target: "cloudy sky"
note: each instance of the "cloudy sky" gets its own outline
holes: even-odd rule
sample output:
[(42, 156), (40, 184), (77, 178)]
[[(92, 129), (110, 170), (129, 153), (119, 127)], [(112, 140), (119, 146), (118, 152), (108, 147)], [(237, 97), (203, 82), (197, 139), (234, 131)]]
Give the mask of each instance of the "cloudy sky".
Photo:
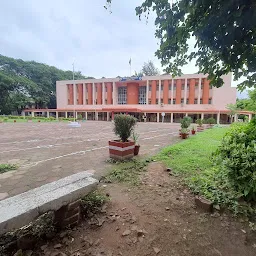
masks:
[[(0, 54), (25, 60), (33, 60), (55, 66), (62, 69), (68, 70), (72, 69), (72, 63), (75, 62), (75, 69), (81, 71), (84, 75), (93, 76), (97, 78), (123, 76), (130, 74), (129, 62), (130, 56), (132, 60), (132, 72), (140, 70), (144, 62), (150, 60), (154, 61), (155, 65), (162, 71), (162, 68), (159, 61), (154, 54), (158, 47), (158, 41), (155, 37), (154, 14), (151, 14), (147, 25), (145, 20), (140, 21), (135, 14), (135, 8), (143, 0), (130, 0), (128, 1), (114, 0), (111, 8), (112, 14), (103, 8), (107, 0), (77, 0), (73, 1), (63, 0), (10, 0), (1, 2), (0, 17)], [(193, 62), (183, 68), (183, 73), (194, 73), (198, 71)]]
[[(158, 47), (158, 42), (154, 35), (155, 30), (153, 13), (151, 16), (147, 25), (145, 20), (139, 21), (135, 14), (135, 7), (142, 1), (134, 0), (124, 1), (118, 0), (114, 0), (112, 6), (112, 15), (102, 7), (105, 5), (106, 0), (96, 0), (92, 1), (78, 0), (73, 1), (61, 0), (10, 0), (1, 2), (0, 17), (0, 25), (1, 31), (0, 44), (1, 54), (4, 55), (25, 60), (33, 60), (56, 66), (62, 69), (72, 69), (73, 60), (75, 60), (75, 68), (84, 74), (99, 78), (103, 76), (110, 77), (129, 75), (129, 59), (132, 58), (132, 70), (139, 71), (144, 62), (152, 59), (161, 70), (161, 64), (154, 55), (154, 53)], [(190, 65), (184, 69), (184, 73), (193, 73), (197, 71), (194, 65)]]

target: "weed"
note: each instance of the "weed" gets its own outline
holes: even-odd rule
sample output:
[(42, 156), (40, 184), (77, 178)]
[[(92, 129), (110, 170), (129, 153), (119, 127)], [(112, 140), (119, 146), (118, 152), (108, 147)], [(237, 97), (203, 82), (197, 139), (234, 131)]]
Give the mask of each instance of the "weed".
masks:
[(142, 160), (132, 159), (132, 160), (116, 163), (116, 167), (110, 171), (108, 175), (105, 178), (106, 182), (124, 182), (128, 183), (132, 185), (138, 185), (139, 183), (139, 175), (146, 170), (146, 167), (149, 161), (148, 159), (146, 160)]
[(17, 165), (11, 164), (0, 164), (0, 174), (3, 173), (13, 170), (17, 169)]
[(96, 190), (83, 197), (81, 200), (82, 211), (84, 215), (88, 215), (90, 213), (95, 213), (99, 211), (99, 210), (109, 199), (104, 193), (99, 190)]

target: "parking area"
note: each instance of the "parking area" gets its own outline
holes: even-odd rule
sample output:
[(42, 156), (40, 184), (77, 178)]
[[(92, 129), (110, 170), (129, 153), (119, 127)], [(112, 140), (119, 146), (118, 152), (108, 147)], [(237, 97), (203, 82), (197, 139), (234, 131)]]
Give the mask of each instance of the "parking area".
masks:
[[(113, 126), (112, 122), (88, 121), (82, 123), (81, 128), (69, 128), (67, 123), (62, 122), (44, 123), (4, 123), (0, 124), (0, 163), (12, 163), (20, 166), (17, 170), (0, 174), (0, 200), (15, 195), (75, 173), (86, 170), (95, 170), (95, 176), (100, 177), (110, 168), (110, 164), (106, 161), (108, 158), (108, 140), (115, 139), (116, 137), (113, 132)], [(159, 151), (162, 147), (172, 144), (178, 140), (178, 135), (179, 124), (159, 123), (139, 123), (136, 127), (136, 131), (139, 135), (139, 144), (141, 145), (140, 156), (153, 155)]]

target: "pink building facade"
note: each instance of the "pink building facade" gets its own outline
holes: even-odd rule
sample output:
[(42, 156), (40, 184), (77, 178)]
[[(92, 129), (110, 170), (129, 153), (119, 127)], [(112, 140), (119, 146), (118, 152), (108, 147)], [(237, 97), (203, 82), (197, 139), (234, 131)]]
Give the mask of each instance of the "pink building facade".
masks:
[[(224, 84), (221, 88), (211, 87), (206, 75), (200, 74), (188, 74), (173, 78), (171, 75), (150, 76), (126, 78), (111, 78), (57, 81), (56, 84), (57, 110), (46, 110), (48, 116), (50, 112), (56, 112), (56, 117), (68, 117), (81, 115), (85, 120), (96, 120), (109, 121), (113, 119), (116, 113), (128, 113), (133, 115), (141, 121), (156, 122), (179, 122), (182, 117), (187, 116), (191, 116), (194, 122), (197, 118), (205, 119), (211, 117), (215, 118), (217, 123), (228, 123), (230, 118), (226, 106), (230, 103), (235, 104), (236, 100), (236, 88), (231, 86), (231, 74), (223, 76)], [(251, 114), (245, 111), (240, 114), (247, 114), (251, 119)]]

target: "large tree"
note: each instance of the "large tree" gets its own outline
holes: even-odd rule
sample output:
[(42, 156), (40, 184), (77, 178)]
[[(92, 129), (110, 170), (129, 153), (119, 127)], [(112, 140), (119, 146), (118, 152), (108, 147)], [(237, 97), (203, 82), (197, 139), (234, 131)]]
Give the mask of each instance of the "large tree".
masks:
[(152, 76), (159, 75), (160, 73), (158, 69), (159, 68), (156, 68), (154, 64), (151, 60), (147, 62), (144, 62), (143, 67), (142, 65), (142, 69), (140, 73), (142, 73), (144, 75), (148, 76)]
[[(65, 71), (58, 69), (55, 67), (33, 61), (24, 61), (20, 59), (15, 59), (0, 55), (0, 106), (1, 114), (9, 114), (13, 111), (17, 111), (19, 112), (27, 106), (33, 104), (38, 108), (56, 108), (56, 98), (55, 94), (56, 90), (56, 81), (61, 80), (71, 80), (73, 75), (71, 71)], [(75, 79), (82, 79), (89, 78), (82, 75), (81, 72), (75, 72)]]
[[(222, 75), (233, 72), (235, 79), (245, 76), (246, 80), (237, 86), (241, 90), (247, 87), (253, 87), (256, 83), (256, 0), (151, 0), (145, 0), (142, 4), (135, 9), (140, 18), (144, 15), (147, 19), (151, 9), (156, 13), (156, 37), (160, 39), (160, 47), (156, 52), (156, 56), (161, 60), (166, 72), (176, 75), (181, 73), (181, 67), (193, 59), (195, 59), (200, 72), (208, 73), (212, 85), (218, 87), (223, 85)], [(195, 39), (194, 51), (189, 52), (189, 44), (191, 37)], [(107, 4), (111, 4), (112, 0), (107, 0)]]

